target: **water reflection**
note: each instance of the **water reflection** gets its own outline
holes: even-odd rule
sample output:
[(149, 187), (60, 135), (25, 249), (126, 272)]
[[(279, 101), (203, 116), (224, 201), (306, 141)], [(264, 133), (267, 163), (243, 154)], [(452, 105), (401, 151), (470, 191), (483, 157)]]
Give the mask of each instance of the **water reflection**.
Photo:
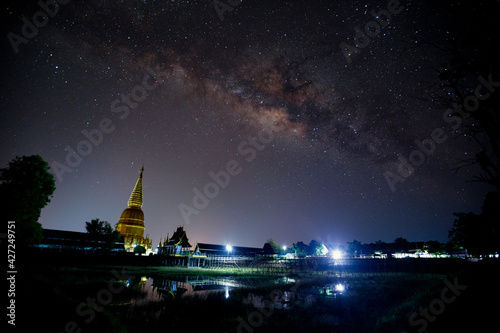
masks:
[(167, 278), (159, 277), (155, 277), (153, 284), (164, 297), (172, 296), (177, 297), (191, 296), (196, 295), (205, 297), (210, 293), (223, 293), (224, 297), (228, 300), (233, 289), (238, 288), (253, 286), (254, 283), (250, 279), (242, 280), (238, 280), (228, 277), (214, 277), (192, 276), (186, 276), (182, 277), (171, 277)]
[(268, 296), (253, 293), (249, 293), (243, 300), (243, 304), (252, 304), (254, 307), (259, 308), (271, 307), (275, 309), (289, 309), (297, 306), (302, 307), (309, 307), (320, 298), (334, 299), (346, 293), (347, 287), (346, 283), (333, 283), (320, 286), (316, 286), (300, 288), (292, 287), (291, 290), (287, 290), (282, 292), (278, 289), (272, 292)]
[(237, 288), (259, 287), (265, 284), (276, 284), (280, 286), (277, 290), (279, 293), (273, 293), (266, 295), (250, 292), (241, 300), (246, 304), (251, 304), (257, 308), (272, 307), (276, 309), (286, 309), (297, 305), (309, 307), (319, 298), (336, 298), (346, 293), (348, 289), (348, 283), (338, 281), (318, 286), (302, 287), (298, 288), (295, 286), (300, 286), (300, 282), (287, 277), (268, 279), (217, 277), (191, 276), (163, 277), (156, 276), (154, 277), (142, 277), (138, 285), (138, 295), (132, 301), (132, 305), (137, 306), (146, 305), (153, 302), (158, 302), (164, 298), (172, 298), (190, 296), (196, 296), (206, 298), (209, 294), (218, 293), (226, 299), (229, 299), (233, 290)]
[(316, 286), (314, 291), (316, 294), (323, 295), (328, 298), (335, 298), (343, 294), (347, 291), (347, 287), (348, 287), (346, 283), (331, 283), (333, 284), (328, 284), (323, 286), (317, 287)]
[(171, 276), (167, 277), (157, 276), (151, 277), (142, 277), (139, 285), (141, 293), (146, 293), (146, 289), (150, 292), (154, 292), (148, 289), (154, 290), (163, 297), (180, 297), (197, 295), (200, 296), (205, 296), (211, 293), (221, 293), (227, 299), (231, 296), (231, 291), (237, 288), (249, 288), (272, 284), (287, 285), (297, 283), (294, 279), (284, 277), (267, 279), (247, 277), (241, 278), (226, 277), (214, 276)]
[(154, 287), (152, 278), (142, 277), (138, 285), (138, 292), (136, 297), (132, 299), (131, 306), (132, 304), (132, 308), (138, 306), (142, 306), (161, 301), (162, 300), (162, 296), (156, 287)]
[(251, 304), (253, 307), (261, 309), (263, 308), (284, 309), (289, 309), (295, 306), (310, 307), (315, 301), (315, 296), (311, 294), (293, 291), (286, 291), (282, 292), (273, 292), (268, 295), (261, 295), (253, 293), (249, 293), (243, 300), (243, 304)]

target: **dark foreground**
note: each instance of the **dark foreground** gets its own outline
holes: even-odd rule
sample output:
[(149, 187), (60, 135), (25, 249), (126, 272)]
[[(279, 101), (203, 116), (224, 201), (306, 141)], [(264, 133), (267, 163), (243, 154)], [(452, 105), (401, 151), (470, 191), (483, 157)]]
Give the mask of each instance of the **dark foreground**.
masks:
[(146, 283), (180, 275), (214, 275), (231, 276), (237, 281), (249, 278), (233, 270), (221, 271), (210, 271), (203, 269), (173, 269), (140, 265), (128, 266), (87, 262), (83, 263), (54, 261), (38, 258), (19, 270), (16, 283), (16, 331), (35, 326), (37, 332), (243, 332), (468, 332), (485, 332), (496, 326), (500, 295), (498, 261), (470, 263), (461, 261), (446, 272), (358, 272), (350, 274), (336, 270), (308, 271), (293, 273), (277, 284), (277, 277), (252, 272), (252, 277), (253, 286), (232, 288), (230, 293), (216, 292), (181, 296), (180, 292), (159, 291)]

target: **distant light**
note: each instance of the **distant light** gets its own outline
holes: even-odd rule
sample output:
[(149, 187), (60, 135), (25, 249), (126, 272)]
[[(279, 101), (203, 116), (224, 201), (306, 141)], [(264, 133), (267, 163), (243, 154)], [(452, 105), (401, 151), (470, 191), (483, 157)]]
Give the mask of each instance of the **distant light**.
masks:
[(345, 290), (345, 286), (342, 284), (336, 284), (335, 287), (335, 291), (339, 292), (343, 292)]
[(226, 245), (226, 251), (231, 252), (232, 252), (233, 248), (231, 245)]
[(333, 250), (335, 251), (332, 251), (331, 255), (333, 259), (341, 259), (343, 255), (342, 251), (338, 250)]
[(285, 251), (287, 250), (287, 246), (285, 245), (284, 244), (282, 248), (284, 252)]

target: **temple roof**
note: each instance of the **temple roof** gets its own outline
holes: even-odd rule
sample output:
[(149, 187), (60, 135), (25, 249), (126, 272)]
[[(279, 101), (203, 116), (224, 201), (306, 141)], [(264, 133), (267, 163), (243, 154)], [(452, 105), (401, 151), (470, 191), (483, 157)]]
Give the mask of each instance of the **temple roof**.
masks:
[(122, 213), (118, 222), (116, 226), (116, 230), (120, 232), (121, 235), (126, 236), (138, 236), (142, 237), (145, 228), (144, 223), (144, 214), (141, 208), (143, 203), (142, 188), (142, 179), (144, 168), (142, 167), (140, 171), (140, 174), (135, 186), (128, 201), (128, 206)]
[(128, 201), (128, 206), (132, 208), (142, 208), (143, 201), (142, 188), (142, 180), (144, 168), (143, 166), (140, 171), (140, 175)]
[(166, 242), (164, 245), (181, 245), (182, 247), (186, 247), (190, 248), (191, 246), (187, 237), (186, 232), (183, 228), (183, 226), (179, 226), (172, 236), (172, 237), (168, 238), (168, 236)]

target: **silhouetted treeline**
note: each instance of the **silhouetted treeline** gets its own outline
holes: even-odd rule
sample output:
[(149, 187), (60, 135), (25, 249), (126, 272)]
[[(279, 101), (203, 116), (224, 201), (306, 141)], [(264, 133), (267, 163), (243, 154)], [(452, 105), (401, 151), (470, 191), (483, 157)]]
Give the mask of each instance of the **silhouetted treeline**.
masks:
[(435, 240), (411, 242), (404, 238), (398, 237), (392, 242), (385, 242), (380, 240), (373, 243), (364, 244), (359, 241), (355, 240), (351, 242), (347, 242), (347, 246), (339, 245), (325, 244), (312, 239), (308, 245), (301, 241), (294, 243), (292, 248), (285, 252), (293, 253), (299, 256), (318, 255), (323, 255), (335, 251), (339, 251), (344, 255), (350, 257), (357, 257), (365, 255), (401, 253), (420, 252), (426, 252), (432, 254), (444, 254), (452, 252), (457, 247), (453, 244), (440, 242)]

